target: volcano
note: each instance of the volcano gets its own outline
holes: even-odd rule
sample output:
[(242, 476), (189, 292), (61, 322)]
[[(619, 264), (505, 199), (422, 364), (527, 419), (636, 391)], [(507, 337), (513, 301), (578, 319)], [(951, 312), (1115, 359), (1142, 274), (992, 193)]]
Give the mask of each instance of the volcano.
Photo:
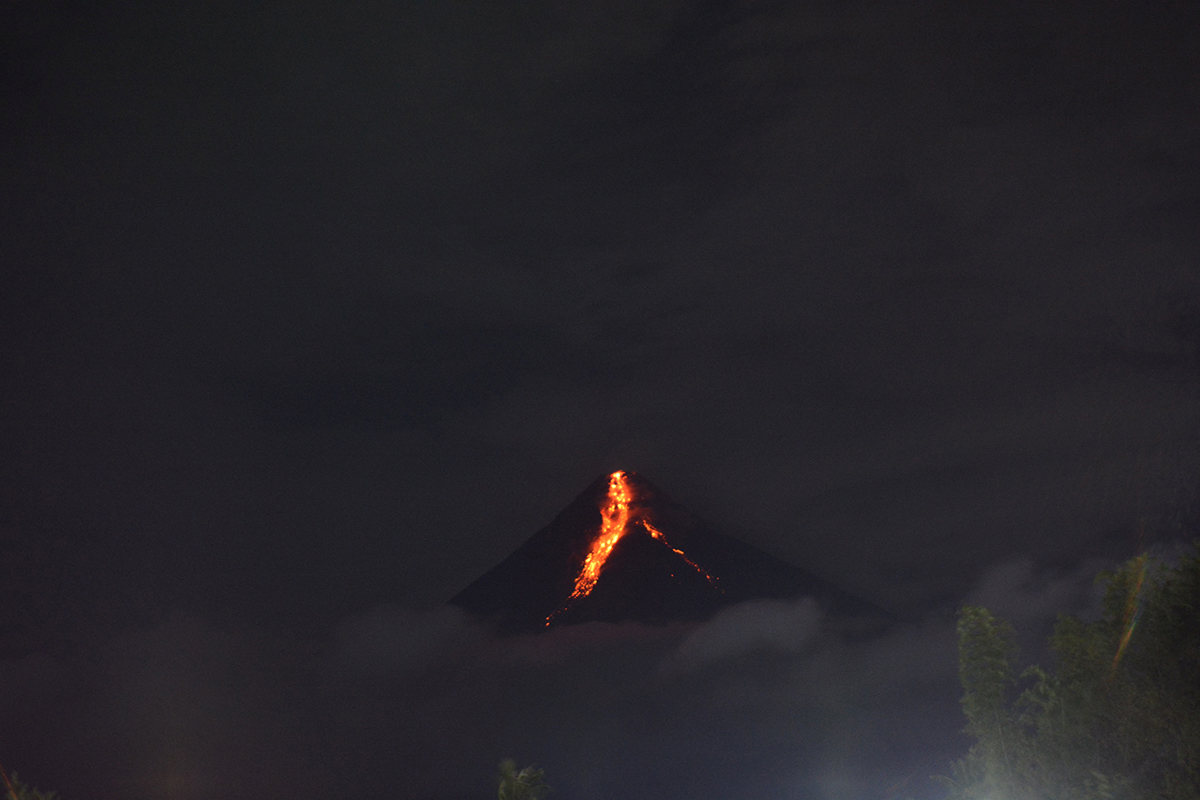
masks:
[(636, 473), (620, 471), (598, 478), (547, 526), (539, 531), (514, 552), (451, 599), (450, 604), (489, 619), (503, 629), (514, 632), (595, 621), (660, 623), (706, 619), (722, 608), (748, 599), (779, 599), (806, 596), (815, 598), (827, 612), (855, 617), (880, 615), (879, 609), (824, 580), (745, 543), (712, 530)]

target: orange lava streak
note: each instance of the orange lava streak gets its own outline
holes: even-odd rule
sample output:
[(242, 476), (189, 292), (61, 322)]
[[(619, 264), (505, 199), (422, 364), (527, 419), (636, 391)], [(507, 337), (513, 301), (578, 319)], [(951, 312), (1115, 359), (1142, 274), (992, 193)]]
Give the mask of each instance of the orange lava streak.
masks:
[(608, 496), (608, 501), (601, 511), (603, 521), (599, 535), (593, 543), (575, 583), (575, 587), (569, 599), (585, 596), (591, 592), (598, 580), (601, 570), (619, 539), (626, 533), (631, 511), (632, 493), (626, 481), (624, 472), (616, 471), (610, 477)]
[(600, 572), (619, 539), (626, 533), (630, 519), (633, 494), (623, 471), (616, 471), (610, 475), (607, 501), (601, 509), (602, 523), (599, 534), (593, 542), (576, 579), (574, 589), (564, 606), (546, 618), (545, 625), (549, 625), (554, 617), (566, 610), (576, 599), (590, 594), (599, 579)]
[(549, 626), (556, 617), (566, 611), (577, 600), (590, 594), (598, 582), (601, 571), (619, 540), (628, 532), (631, 524), (641, 524), (650, 535), (668, 547), (707, 580), (713, 586), (721, 590), (716, 579), (685, 555), (683, 551), (670, 545), (664, 534), (645, 519), (645, 509), (639, 509), (635, 515), (633, 490), (627, 482), (625, 471), (616, 471), (610, 475), (607, 499), (601, 510), (602, 522), (599, 533), (593, 542), (576, 578), (573, 591), (564, 604), (545, 619), (545, 625)]
[(654, 538), (660, 541), (674, 552), (687, 563), (691, 566), (713, 586), (717, 586), (716, 579), (705, 571), (694, 562), (688, 558), (682, 550), (673, 547), (667, 540), (664, 534), (647, 521), (642, 519), (642, 524), (650, 534)]

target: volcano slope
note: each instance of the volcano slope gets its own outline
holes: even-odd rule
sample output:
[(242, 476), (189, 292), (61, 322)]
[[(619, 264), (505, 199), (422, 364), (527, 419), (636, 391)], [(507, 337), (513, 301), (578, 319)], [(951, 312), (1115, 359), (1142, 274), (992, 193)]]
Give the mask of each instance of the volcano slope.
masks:
[(655, 624), (706, 619), (725, 607), (750, 599), (815, 598), (825, 612), (847, 617), (882, 619), (884, 612), (827, 581), (738, 540), (711, 530), (637, 473), (620, 471), (598, 478), (549, 524), (496, 566), (452, 598), (449, 603), (487, 619), (506, 632), (530, 632), (553, 626), (593, 622), (634, 621)]

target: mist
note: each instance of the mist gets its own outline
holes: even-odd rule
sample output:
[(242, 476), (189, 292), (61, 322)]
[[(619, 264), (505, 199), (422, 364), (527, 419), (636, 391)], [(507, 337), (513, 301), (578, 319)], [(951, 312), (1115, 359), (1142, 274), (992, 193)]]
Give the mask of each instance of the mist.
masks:
[[(312, 794), (424, 800), (492, 797), (495, 766), (504, 756), (545, 768), (557, 798), (809, 798), (827, 800), (941, 795), (929, 778), (967, 749), (958, 707), (953, 605), (865, 634), (823, 614), (812, 600), (752, 601), (728, 608), (704, 623), (662, 625), (592, 623), (504, 637), (450, 606), (421, 610), (384, 605), (348, 617), (316, 636), (300, 636), (248, 625), (225, 625), (185, 616), (96, 638), (54, 658), (38, 655), (0, 663), (0, 746), (33, 782), (80, 800), (159, 798), (286, 798)], [(965, 600), (990, 603), (1024, 632), (1043, 634), (1061, 609), (1086, 614), (1096, 606), (1092, 561), (1066, 569), (1009, 561), (992, 566)]]

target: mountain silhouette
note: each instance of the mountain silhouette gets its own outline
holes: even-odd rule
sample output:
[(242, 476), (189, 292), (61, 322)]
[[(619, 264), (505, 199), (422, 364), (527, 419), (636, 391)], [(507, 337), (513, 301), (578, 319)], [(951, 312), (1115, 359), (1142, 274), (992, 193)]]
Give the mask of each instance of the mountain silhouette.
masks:
[(512, 633), (593, 621), (658, 623), (706, 619), (725, 606), (756, 598), (776, 599), (813, 596), (826, 611), (851, 616), (879, 616), (880, 610), (827, 581), (738, 540), (709, 529), (637, 473), (620, 471), (598, 478), (547, 526), (539, 531), (514, 552), (451, 599), (449, 603), (488, 619)]

